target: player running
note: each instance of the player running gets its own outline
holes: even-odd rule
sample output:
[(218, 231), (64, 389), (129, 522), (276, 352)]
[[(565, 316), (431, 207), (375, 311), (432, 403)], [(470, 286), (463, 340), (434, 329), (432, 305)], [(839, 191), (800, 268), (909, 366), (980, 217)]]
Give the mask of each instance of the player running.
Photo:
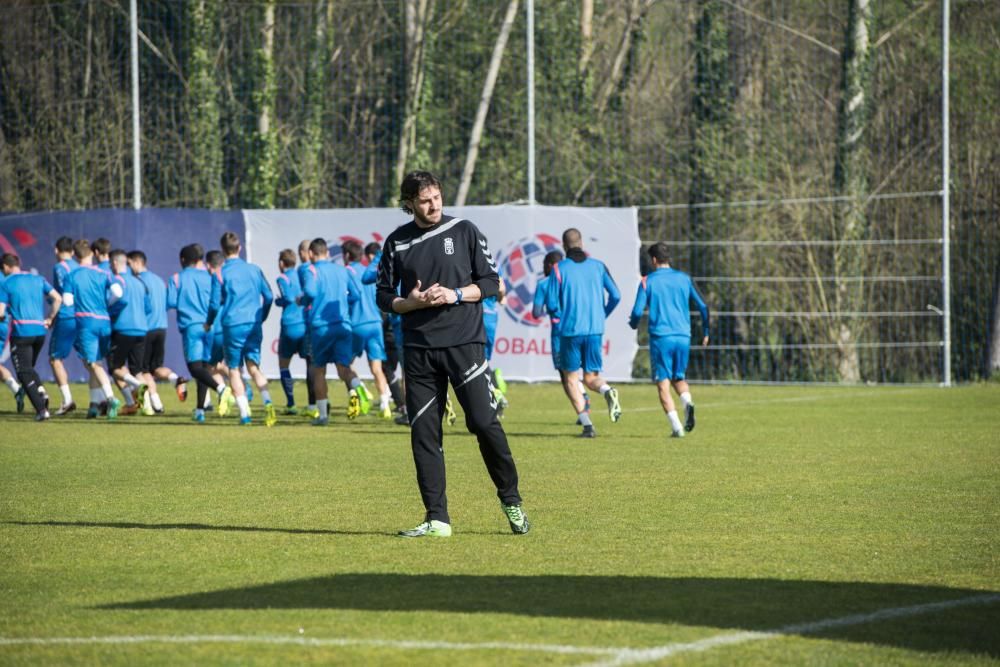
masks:
[[(61, 405), (55, 413), (57, 417), (76, 410), (76, 405), (70, 391), (68, 374), (63, 361), (69, 357), (76, 335), (77, 325), (74, 308), (64, 303), (59, 310), (51, 328), (49, 343), (49, 363), (61, 395)], [(63, 236), (56, 240), (54, 249), (57, 261), (53, 269), (53, 286), (61, 295), (64, 290), (64, 285), (70, 273), (79, 266), (73, 256), (73, 239), (67, 236)]]
[(148, 390), (142, 371), (145, 337), (148, 331), (148, 315), (150, 311), (150, 298), (145, 285), (129, 271), (126, 251), (116, 248), (109, 255), (114, 278), (123, 287), (124, 297), (110, 308), (112, 323), (112, 336), (109, 367), (113, 376), (119, 383), (126, 404), (120, 414), (135, 414), (138, 410), (136, 398)]
[(74, 348), (89, 371), (90, 401), (87, 418), (92, 419), (105, 410), (108, 418), (114, 420), (122, 403), (114, 397), (110, 380), (101, 363), (110, 349), (111, 325), (108, 307), (120, 300), (124, 294), (122, 284), (112, 280), (111, 275), (93, 264), (94, 254), (89, 241), (80, 238), (74, 244), (74, 254), (80, 266), (71, 272), (65, 282), (63, 295), (64, 303), (75, 308), (77, 330)]
[[(341, 247), (346, 267), (359, 286), (360, 298), (351, 308), (352, 331), (352, 357), (357, 358), (365, 353), (380, 397), (379, 414), (383, 419), (392, 419), (392, 411), (389, 405), (391, 396), (383, 368), (387, 358), (382, 330), (382, 314), (376, 303), (376, 289), (374, 284), (363, 284), (363, 278), (366, 268), (361, 262), (362, 254), (362, 245), (357, 241), (352, 240), (344, 243)], [(363, 414), (367, 412), (365, 405), (371, 402), (364, 384), (357, 386)], [(369, 262), (374, 256), (368, 255)]]
[(259, 369), (262, 338), (262, 323), (266, 320), (272, 305), (273, 295), (262, 270), (239, 257), (242, 248), (238, 236), (232, 232), (225, 232), (220, 239), (220, 246), (226, 259), (221, 269), (221, 280), (213, 280), (211, 300), (205, 330), (210, 331), (217, 316), (222, 320), (226, 363), (229, 368), (229, 380), (239, 409), (241, 424), (251, 425), (251, 414), (247, 392), (240, 370), (244, 362), (250, 375), (260, 391), (265, 408), (265, 425), (271, 427), (278, 421), (268, 389), (267, 379)]
[(350, 314), (351, 305), (361, 299), (358, 284), (344, 266), (330, 261), (328, 245), (324, 238), (316, 238), (310, 244), (310, 267), (306, 273), (300, 302), (309, 308), (309, 323), (313, 368), (312, 380), (316, 391), (318, 415), (311, 423), (315, 426), (326, 426), (329, 421), (328, 385), (326, 378), (326, 366), (331, 363), (335, 364), (338, 376), (349, 388), (348, 419), (356, 419), (362, 412), (357, 388), (362, 382), (350, 367), (353, 341)]
[(619, 303), (621, 295), (607, 268), (602, 262), (587, 257), (579, 230), (572, 228), (565, 230), (562, 238), (567, 257), (553, 267), (552, 277), (548, 283), (545, 302), (547, 311), (560, 313), (560, 365), (564, 389), (577, 413), (579, 422), (584, 427), (579, 437), (590, 438), (597, 436), (578, 385), (577, 370), (583, 368), (583, 382), (588, 388), (598, 391), (605, 397), (612, 423), (619, 421), (622, 413), (617, 391), (599, 376), (602, 366), (602, 340), (606, 319)]
[[(708, 345), (710, 325), (708, 307), (689, 276), (670, 266), (669, 247), (660, 241), (647, 249), (654, 270), (640, 281), (629, 321), (630, 328), (637, 329), (644, 311), (648, 308), (649, 347), (653, 381), (657, 384), (661, 405), (671, 425), (673, 437), (680, 438), (695, 428), (695, 410), (689, 386), (685, 379), (690, 350), (691, 334), (690, 301), (695, 304), (701, 316), (703, 334), (702, 345)], [(685, 422), (682, 426), (670, 393), (671, 385), (679, 396), (685, 410)]]
[(295, 355), (300, 356), (307, 364), (307, 383), (309, 385), (307, 337), (305, 318), (302, 306), (298, 302), (302, 292), (296, 264), (296, 253), (290, 249), (284, 249), (279, 254), (278, 264), (280, 273), (277, 278), (278, 297), (274, 303), (282, 309), (278, 347), (278, 355), (281, 385), (286, 398), (285, 414), (292, 415), (298, 414), (294, 396), (294, 382), (290, 369), (291, 358)]
[[(46, 331), (55, 317), (62, 303), (62, 298), (58, 291), (42, 277), (31, 273), (21, 272), (19, 256), (7, 253), (0, 260), (4, 279), (0, 286), (0, 320), (5, 318), (9, 309), (11, 322), (10, 327), (11, 358), (20, 383), (36, 412), (35, 421), (49, 420), (48, 400), (35, 367), (37, 358), (43, 347)], [(45, 298), (51, 299), (51, 313), (45, 316)]]

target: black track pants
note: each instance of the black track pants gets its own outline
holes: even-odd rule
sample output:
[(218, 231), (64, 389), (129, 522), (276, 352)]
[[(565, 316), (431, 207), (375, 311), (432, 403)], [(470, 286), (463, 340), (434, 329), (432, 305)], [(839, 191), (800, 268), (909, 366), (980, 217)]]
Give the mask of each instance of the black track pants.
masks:
[(44, 344), (45, 336), (34, 336), (32, 337), (12, 337), (10, 341), (11, 358), (18, 380), (23, 387), (36, 413), (42, 413), (45, 409), (45, 400), (40, 391), (41, 386), (41, 380), (35, 368), (35, 364)]
[(493, 384), (481, 343), (472, 343), (453, 347), (432, 349), (407, 347), (404, 356), (407, 409), (411, 426), (411, 443), (419, 487), (426, 512), (426, 520), (437, 520), (450, 523), (447, 504), (442, 424), (449, 381), (464, 412), (468, 430), (477, 437), (481, 453), (488, 472), (497, 489), (497, 495), (505, 504), (517, 504), (521, 502), (518, 490), (518, 475), (505, 433), (496, 414), (497, 402), (493, 394)]

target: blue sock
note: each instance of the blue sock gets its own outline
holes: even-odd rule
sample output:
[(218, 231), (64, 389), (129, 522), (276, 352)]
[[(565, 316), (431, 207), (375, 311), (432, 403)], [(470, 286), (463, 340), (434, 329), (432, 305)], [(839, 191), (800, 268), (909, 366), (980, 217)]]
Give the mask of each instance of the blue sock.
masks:
[(288, 407), (292, 407), (295, 405), (294, 398), (294, 381), (291, 375), (290, 370), (286, 368), (280, 370), (281, 385), (286, 397)]

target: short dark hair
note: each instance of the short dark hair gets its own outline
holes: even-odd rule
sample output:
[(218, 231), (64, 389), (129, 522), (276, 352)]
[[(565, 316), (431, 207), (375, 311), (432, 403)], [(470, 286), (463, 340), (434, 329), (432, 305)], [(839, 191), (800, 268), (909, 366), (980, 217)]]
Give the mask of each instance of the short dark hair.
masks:
[(553, 250), (546, 254), (543, 260), (543, 273), (546, 277), (550, 274), (554, 266), (564, 259), (563, 253), (557, 250)]
[(658, 263), (663, 264), (670, 262), (670, 255), (669, 248), (666, 243), (658, 242), (649, 246), (648, 251), (647, 251), (650, 258), (655, 259)]
[(403, 211), (409, 214), (414, 212), (409, 203), (418, 196), (421, 191), (429, 187), (437, 187), (440, 191), (442, 188), (441, 183), (431, 172), (418, 170), (408, 173), (404, 178), (400, 186), (400, 197), (399, 202)]
[(279, 256), (279, 261), (283, 266), (294, 267), (298, 261), (298, 256), (296, 252), (287, 248), (280, 251)]
[(81, 260), (93, 254), (93, 250), (90, 242), (88, 239), (82, 238), (77, 240), (73, 244), (73, 249), (75, 257)]
[(366, 255), (377, 255), (381, 250), (381, 245), (377, 242), (370, 242), (365, 246), (364, 251)]
[(94, 253), (101, 255), (108, 255), (111, 250), (111, 241), (105, 238), (101, 237), (92, 242), (91, 249)]
[(19, 256), (15, 254), (11, 253), (4, 253), (0, 260), (0, 264), (10, 267), (19, 267), (21, 263)]
[(341, 250), (344, 256), (345, 262), (356, 261), (360, 261), (362, 254), (362, 246), (360, 242), (356, 240), (348, 240), (341, 245)]
[(311, 252), (319, 256), (328, 253), (328, 245), (325, 239), (321, 237), (317, 237), (310, 242), (309, 249)]
[(228, 256), (236, 254), (239, 250), (241, 245), (238, 235), (231, 231), (226, 231), (220, 238), (220, 247), (223, 253)]
[(123, 249), (113, 249), (109, 254), (109, 260), (113, 265), (117, 263), (118, 258), (127, 258), (127, 252)]
[(204, 253), (200, 244), (193, 243), (183, 247), (180, 252), (180, 262), (182, 267), (194, 266), (204, 257)]
[(575, 228), (567, 228), (562, 235), (562, 243), (565, 249), (568, 250), (572, 248), (582, 248), (582, 236), (579, 230)]
[(147, 263), (147, 256), (143, 251), (139, 250), (134, 250), (128, 253), (127, 258), (131, 261), (139, 261), (144, 267)]
[(225, 258), (222, 252), (218, 250), (210, 250), (205, 254), (205, 259), (209, 266), (215, 268), (220, 267), (225, 262)]
[(56, 240), (54, 248), (61, 253), (72, 252), (74, 248), (74, 242), (72, 238), (68, 236), (61, 236)]

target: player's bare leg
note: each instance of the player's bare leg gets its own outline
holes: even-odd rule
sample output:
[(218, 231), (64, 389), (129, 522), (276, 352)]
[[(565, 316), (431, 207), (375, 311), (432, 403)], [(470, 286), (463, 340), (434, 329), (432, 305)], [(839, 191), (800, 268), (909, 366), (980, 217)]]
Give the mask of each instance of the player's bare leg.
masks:
[(389, 405), (391, 398), (391, 393), (389, 389), (389, 384), (384, 373), (382, 361), (377, 359), (369, 361), (369, 366), (375, 381), (376, 388), (379, 394), (380, 400), (379, 412), (381, 417), (385, 419), (392, 419), (392, 411)]
[(672, 382), (666, 379), (657, 383), (659, 398), (662, 407), (671, 425), (672, 437), (683, 437), (684, 433), (683, 427), (677, 414), (675, 405), (670, 392)]
[(564, 391), (568, 397), (578, 417), (577, 423), (584, 427), (579, 437), (588, 438), (592, 438), (596, 437), (596, 432), (592, 423), (589, 412), (586, 409), (586, 403), (582, 392), (580, 388), (580, 381), (577, 372), (561, 372), (561, 377)]
[(689, 386), (684, 379), (672, 381), (673, 387), (680, 399), (685, 411), (685, 422), (684, 426), (686, 431), (689, 432), (693, 430), (695, 426), (695, 410)]
[(583, 380), (584, 385), (591, 390), (598, 391), (604, 396), (608, 406), (609, 412), (609, 416), (612, 422), (616, 422), (620, 420), (622, 413), (617, 390), (609, 385), (597, 372), (585, 372)]
[(318, 416), (312, 420), (312, 425), (317, 426), (325, 426), (329, 420), (328, 384), (326, 378), (326, 365), (317, 366), (313, 365), (308, 367), (307, 373), (313, 374), (309, 379), (313, 384), (316, 400)]

